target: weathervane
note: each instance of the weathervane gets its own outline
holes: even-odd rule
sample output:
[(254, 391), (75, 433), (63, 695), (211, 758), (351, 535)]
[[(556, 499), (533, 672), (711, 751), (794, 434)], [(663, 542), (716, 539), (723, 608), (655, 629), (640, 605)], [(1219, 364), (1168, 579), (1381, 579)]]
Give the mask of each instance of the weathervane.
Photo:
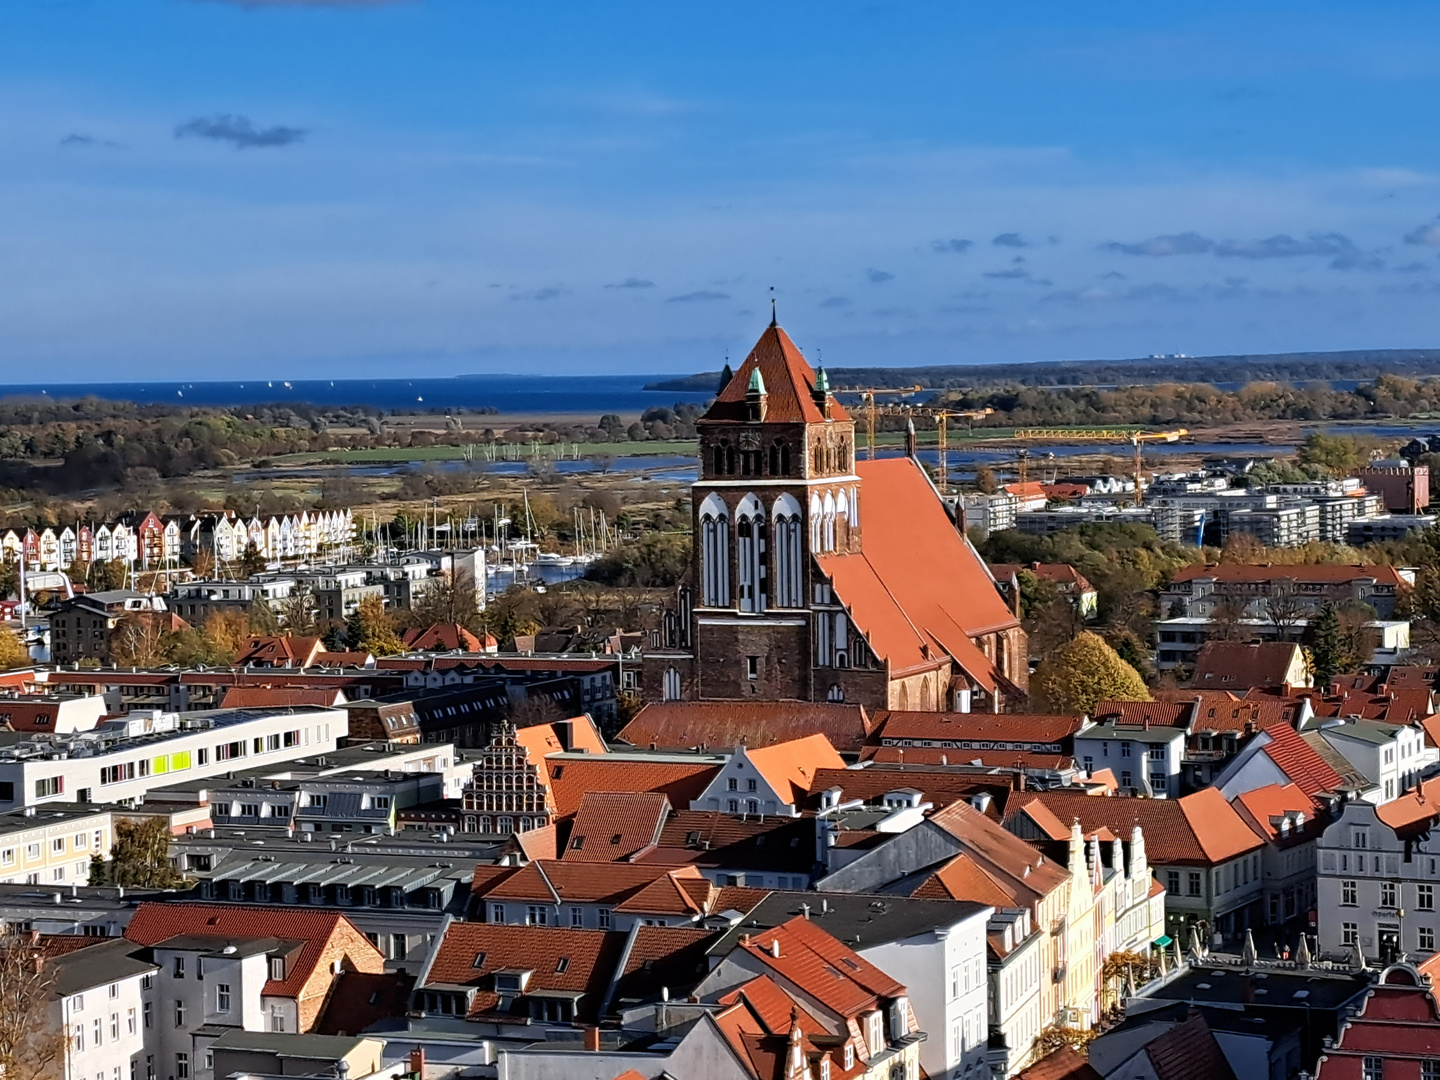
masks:
[(771, 294), (772, 314), (772, 319), (770, 326), (773, 328), (778, 325), (778, 320), (776, 310), (775, 286), (771, 286), (769, 290)]

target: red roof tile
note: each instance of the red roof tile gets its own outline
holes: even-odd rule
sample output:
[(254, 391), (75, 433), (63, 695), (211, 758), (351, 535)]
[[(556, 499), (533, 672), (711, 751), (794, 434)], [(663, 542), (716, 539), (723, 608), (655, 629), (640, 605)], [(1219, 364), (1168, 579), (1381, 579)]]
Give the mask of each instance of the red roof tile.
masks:
[(1292, 642), (1232, 642), (1211, 640), (1205, 643), (1198, 654), (1190, 683), (1197, 688), (1245, 689), (1262, 686), (1297, 685), (1303, 672), (1303, 656), (1299, 645)]
[(709, 968), (707, 950), (721, 936), (719, 932), (693, 928), (646, 926), (638, 926), (623, 969), (618, 976), (612, 998), (614, 1005), (627, 1000), (652, 1000), (659, 997), (662, 988), (668, 989), (672, 998), (684, 996), (703, 979)]
[(941, 766), (930, 768), (920, 765), (900, 767), (888, 766), (877, 762), (866, 768), (820, 769), (813, 778), (809, 798), (805, 804), (807, 809), (818, 809), (821, 794), (830, 788), (840, 787), (843, 801), (860, 799), (867, 803), (876, 803), (885, 794), (907, 788), (921, 791), (922, 801), (930, 801), (938, 807), (979, 792), (987, 792), (999, 803), (1009, 796), (1012, 786), (1008, 777), (977, 775)]
[(487, 902), (496, 901), (602, 903), (613, 906), (633, 896), (668, 873), (699, 878), (699, 871), (690, 866), (674, 868), (623, 863), (609, 864), (582, 863), (559, 860), (537, 860), (503, 877), (489, 877), (480, 881), (481, 868), (477, 867), (474, 889), (476, 897)]
[(743, 744), (753, 749), (818, 733), (826, 735), (837, 750), (857, 751), (873, 727), (862, 705), (790, 701), (713, 700), (709, 701), (648, 703), (618, 734), (618, 740), (640, 748), (687, 749), (700, 746), (724, 750)]
[(1271, 725), (1259, 737), (1270, 740), (1261, 749), (1300, 789), (1313, 798), (1323, 793), (1335, 791), (1344, 785), (1343, 778), (1313, 750), (1309, 744), (1289, 725)]
[(1003, 714), (888, 710), (876, 712), (877, 730), (872, 740), (885, 744), (901, 740), (964, 741), (1052, 744), (1063, 749), (1086, 720), (1082, 715), (1068, 715), (1011, 713)]
[(402, 1016), (408, 1010), (409, 996), (414, 983), (414, 976), (403, 972), (367, 973), (345, 970), (336, 980), (325, 1000), (324, 1007), (312, 1030), (313, 1035), (355, 1035), (368, 1029), (370, 1025), (390, 1017)]
[(305, 942), (298, 958), (286, 973), (286, 979), (267, 981), (264, 993), (271, 996), (297, 997), (323, 960), (332, 938), (343, 923), (374, 954), (373, 959), (382, 964), (384, 959), (343, 914), (333, 912), (286, 909), (254, 909), (203, 904), (145, 902), (138, 907), (124, 934), (127, 939), (147, 947), (181, 935), (240, 940), (270, 938)]
[(1149, 1059), (1156, 1080), (1236, 1080), (1235, 1074), (1202, 1015), (1197, 1013), (1146, 1044), (1144, 1052)]
[(551, 789), (558, 814), (565, 816), (576, 813), (586, 792), (660, 792), (666, 795), (673, 806), (687, 806), (705, 790), (720, 768), (711, 762), (638, 761), (618, 755), (606, 754), (583, 758), (568, 758), (548, 763), (551, 779)]
[(422, 987), (464, 986), (477, 988), (468, 1013), (471, 1019), (490, 1017), (520, 1020), (529, 1014), (523, 997), (508, 1010), (501, 1010), (501, 998), (495, 987), (496, 971), (531, 971), (525, 992), (550, 991), (577, 993), (576, 1022), (595, 1023), (606, 991), (620, 959), (626, 935), (618, 932), (477, 923), (452, 923), (437, 948)]
[[(412, 627), (401, 632), (401, 639), (407, 649), (415, 651), (435, 651), (477, 653), (481, 650), (482, 644), (478, 637), (459, 624), (434, 624), (427, 627)], [(487, 635), (489, 641), (495, 640)]]
[(804, 917), (796, 916), (785, 923), (744, 940), (737, 946), (832, 1011), (844, 1017), (854, 1017), (877, 1006), (881, 998), (902, 995), (905, 987)]
[(1102, 1076), (1085, 1058), (1068, 1046), (1062, 1046), (1019, 1073), (1013, 1080), (1103, 1080)]
[(598, 862), (626, 861), (654, 847), (671, 808), (665, 796), (659, 793), (588, 792), (584, 795), (574, 820), (563, 858), (569, 861)]
[(1374, 580), (1378, 583), (1400, 587), (1407, 584), (1392, 566), (1361, 564), (1344, 565), (1332, 564), (1280, 565), (1228, 563), (1224, 564), (1193, 564), (1177, 570), (1172, 576), (1172, 581), (1185, 582), (1199, 579), (1230, 583), (1251, 583), (1286, 580), (1307, 584), (1341, 584), (1353, 581)]
[(309, 666), (315, 655), (324, 650), (321, 638), (314, 636), (295, 637), (273, 635), (251, 637), (236, 660), (237, 667), (252, 664), (304, 667)]
[(974, 680), (992, 690), (996, 684), (994, 666), (974, 644), (972, 638), (1017, 625), (1017, 620), (1001, 596), (983, 561), (956, 528), (919, 462), (903, 457), (856, 463), (863, 484), (860, 499), (863, 528), (862, 553), (819, 555), (816, 560), (876, 654), (888, 663), (892, 677), (900, 672), (935, 668), (947, 653)]
[(823, 734), (816, 734), (804, 738), (746, 751), (745, 755), (752, 766), (785, 803), (796, 805), (802, 802), (809, 791), (816, 770), (822, 768), (843, 768), (845, 763)]
[[(758, 368), (766, 390), (766, 423), (824, 423), (827, 419), (813, 399), (816, 375), (786, 332), (775, 324), (766, 329), (726, 386), (722, 388), (702, 420), (706, 422), (743, 422), (746, 418), (745, 402), (752, 371)], [(849, 420), (849, 416), (840, 405), (832, 400), (829, 420)]]
[(1096, 704), (1091, 715), (1096, 722), (1151, 727), (1187, 727), (1194, 707), (1194, 702), (1158, 701), (1130, 701), (1106, 700)]
[(222, 708), (246, 707), (251, 708), (332, 708), (346, 700), (342, 690), (240, 686), (232, 686), (227, 688), (220, 704)]

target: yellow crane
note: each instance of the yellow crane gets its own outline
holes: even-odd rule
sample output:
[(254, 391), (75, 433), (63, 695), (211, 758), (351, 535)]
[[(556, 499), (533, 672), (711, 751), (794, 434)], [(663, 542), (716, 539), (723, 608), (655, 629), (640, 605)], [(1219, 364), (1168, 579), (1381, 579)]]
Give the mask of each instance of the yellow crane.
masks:
[(922, 416), (935, 418), (938, 448), (938, 486), (943, 491), (947, 485), (948, 473), (948, 423), (952, 418), (972, 420), (982, 419), (993, 414), (993, 408), (969, 410), (947, 409), (940, 406), (896, 404), (890, 405), (878, 403), (876, 398), (883, 396), (909, 396), (917, 393), (940, 392), (917, 384), (911, 387), (893, 388), (846, 388), (836, 392), (857, 394), (861, 396), (866, 419), (867, 458), (873, 461), (875, 454), (878, 415), (904, 415), (908, 417)]
[[(1135, 431), (1123, 429), (1088, 429), (1030, 428), (1016, 430), (1014, 438), (1022, 441), (1131, 443), (1133, 448), (1133, 471), (1137, 505), (1142, 505), (1144, 496), (1144, 483), (1142, 461), (1143, 445), (1148, 442), (1160, 442), (1173, 443), (1190, 433), (1183, 428), (1160, 432)], [(1022, 449), (1020, 456), (1020, 478), (1022, 485), (1027, 479), (1027, 451)]]

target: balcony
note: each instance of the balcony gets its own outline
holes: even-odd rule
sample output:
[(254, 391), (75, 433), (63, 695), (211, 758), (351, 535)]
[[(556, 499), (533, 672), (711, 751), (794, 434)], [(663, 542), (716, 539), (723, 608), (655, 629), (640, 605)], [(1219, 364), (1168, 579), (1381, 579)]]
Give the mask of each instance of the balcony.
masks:
[(1182, 755), (1182, 763), (1190, 764), (1214, 763), (1226, 760), (1232, 753), (1224, 750), (1194, 750), (1186, 749)]

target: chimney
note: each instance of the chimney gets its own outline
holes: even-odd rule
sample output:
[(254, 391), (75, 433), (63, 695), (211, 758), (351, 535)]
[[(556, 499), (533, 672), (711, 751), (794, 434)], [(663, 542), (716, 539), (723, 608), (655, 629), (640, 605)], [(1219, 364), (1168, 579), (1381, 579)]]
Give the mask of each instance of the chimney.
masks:
[(917, 457), (917, 438), (913, 422), (913, 420), (907, 420), (905, 439), (905, 446), (906, 456), (912, 460)]
[(589, 1025), (584, 1028), (583, 1037), (583, 1041), (584, 1049), (588, 1052), (599, 1052), (601, 1048), (600, 1030), (597, 1026)]

